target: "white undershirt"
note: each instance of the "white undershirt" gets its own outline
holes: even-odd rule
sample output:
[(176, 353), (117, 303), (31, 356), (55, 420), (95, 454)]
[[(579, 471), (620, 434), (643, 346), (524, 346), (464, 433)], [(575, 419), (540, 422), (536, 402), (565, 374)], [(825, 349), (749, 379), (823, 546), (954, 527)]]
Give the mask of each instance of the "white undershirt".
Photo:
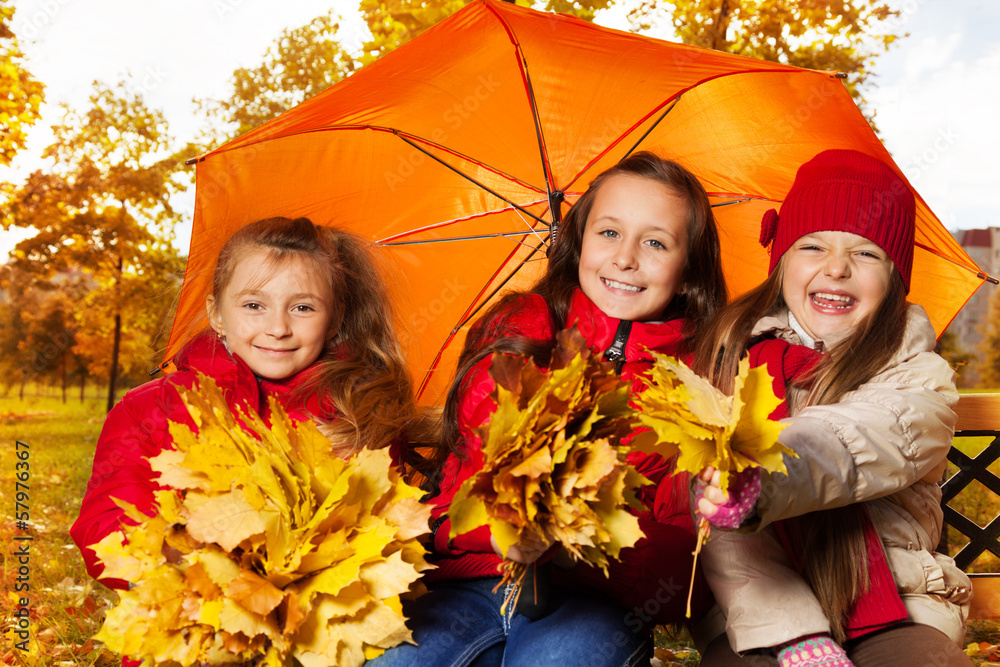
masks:
[(816, 340), (806, 332), (800, 323), (796, 319), (790, 309), (788, 312), (788, 319), (790, 327), (792, 328), (799, 337), (803, 345), (816, 349)]

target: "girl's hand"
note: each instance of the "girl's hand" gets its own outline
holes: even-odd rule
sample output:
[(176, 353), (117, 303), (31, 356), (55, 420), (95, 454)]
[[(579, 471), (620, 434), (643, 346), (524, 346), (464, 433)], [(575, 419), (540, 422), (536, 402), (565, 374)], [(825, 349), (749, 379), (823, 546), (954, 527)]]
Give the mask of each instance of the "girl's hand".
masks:
[(533, 545), (522, 544), (518, 545), (512, 545), (504, 555), (495, 539), (491, 534), (491, 545), (495, 553), (508, 560), (523, 564), (532, 564), (548, 551), (550, 545), (545, 544)]
[(697, 475), (695, 483), (696, 487), (695, 491), (697, 502), (697, 512), (707, 518), (713, 516), (720, 505), (728, 501), (728, 496), (720, 488), (721, 473), (709, 465)]
[(743, 525), (755, 512), (756, 504), (761, 492), (761, 469), (757, 467), (748, 468), (731, 476), (727, 495), (720, 487), (721, 472), (711, 467), (707, 467), (697, 476), (695, 483), (696, 511), (714, 526), (724, 529), (736, 529)]

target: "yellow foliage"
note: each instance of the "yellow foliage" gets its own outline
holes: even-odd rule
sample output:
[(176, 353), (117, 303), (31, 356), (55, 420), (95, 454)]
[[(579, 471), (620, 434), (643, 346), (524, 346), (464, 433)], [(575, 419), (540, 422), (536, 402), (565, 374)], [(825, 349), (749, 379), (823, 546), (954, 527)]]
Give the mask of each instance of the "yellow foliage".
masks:
[(638, 450), (658, 453), (666, 459), (677, 456), (677, 469), (696, 474), (709, 465), (721, 472), (720, 488), (727, 489), (730, 475), (752, 466), (759, 466), (770, 472), (787, 472), (783, 455), (796, 456), (794, 452), (777, 441), (785, 425), (767, 418), (781, 402), (774, 394), (769, 376), (764, 367), (750, 369), (748, 359), (740, 363), (733, 396), (727, 396), (677, 359), (654, 353), (655, 363), (646, 383), (649, 387), (635, 399), (639, 412), (639, 421), (650, 429), (633, 439), (632, 446)]
[(232, 414), (211, 378), (201, 377), (199, 391), (181, 392), (199, 432), (174, 423), (170, 429), (176, 450), (165, 451), (149, 461), (170, 489), (155, 492), (159, 510), (150, 518), (123, 504), (127, 515), (139, 523), (112, 534), (93, 547), (105, 566), (105, 575), (132, 582), (96, 637), (117, 653), (165, 664), (332, 665), (359, 665), (385, 649), (412, 640), (398, 602), (428, 567), (418, 537), (428, 532), (429, 508), (419, 503), (420, 491), (401, 481), (386, 450), (364, 451), (346, 462), (333, 455), (329, 441), (310, 422), (294, 423), (273, 399), (270, 427), (255, 413)]
[[(768, 418), (781, 401), (774, 394), (770, 377), (764, 367), (750, 369), (748, 359), (741, 360), (732, 396), (727, 396), (676, 358), (653, 353), (655, 363), (648, 377), (644, 378), (647, 387), (635, 400), (641, 424), (650, 429), (637, 435), (630, 444), (637, 450), (657, 453), (668, 460), (676, 455), (676, 469), (696, 475), (709, 466), (720, 471), (720, 489), (727, 489), (732, 474), (758, 465), (769, 472), (787, 472), (783, 455), (796, 456), (794, 452), (777, 441), (785, 425)], [(711, 530), (703, 516), (699, 521), (695, 554), (695, 560)], [(695, 573), (693, 568), (688, 598), (687, 617), (691, 616), (691, 597)]]
[(495, 354), (490, 372), (497, 384), (493, 395), (499, 408), (482, 429), (484, 467), (461, 486), (450, 507), (453, 537), (487, 524), (504, 554), (514, 544), (523, 551), (539, 553), (552, 544), (561, 544), (575, 559), (592, 563), (607, 572), (608, 558), (617, 558), (621, 549), (631, 546), (644, 535), (627, 506), (638, 506), (634, 489), (650, 482), (624, 462), (628, 449), (620, 441), (630, 433), (635, 412), (629, 405), (628, 387), (616, 376), (610, 363), (601, 363), (589, 350), (583, 337), (574, 329), (560, 333), (550, 369), (544, 373), (523, 357)]

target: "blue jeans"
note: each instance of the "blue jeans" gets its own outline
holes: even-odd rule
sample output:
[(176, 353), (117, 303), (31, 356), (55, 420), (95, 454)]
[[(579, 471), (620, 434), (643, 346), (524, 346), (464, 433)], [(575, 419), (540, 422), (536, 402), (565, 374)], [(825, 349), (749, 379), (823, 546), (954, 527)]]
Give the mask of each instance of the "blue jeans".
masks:
[(368, 667), (537, 667), (549, 665), (572, 665), (576, 667), (626, 667), (649, 663), (652, 653), (652, 639), (650, 630), (626, 622), (628, 611), (607, 601), (554, 587), (551, 592), (550, 612), (540, 619), (530, 620), (511, 608), (501, 615), (504, 591), (491, 592), (501, 579), (496, 578), (455, 580), (430, 585), (428, 594), (405, 604), (403, 610), (418, 646), (403, 644), (368, 662)]

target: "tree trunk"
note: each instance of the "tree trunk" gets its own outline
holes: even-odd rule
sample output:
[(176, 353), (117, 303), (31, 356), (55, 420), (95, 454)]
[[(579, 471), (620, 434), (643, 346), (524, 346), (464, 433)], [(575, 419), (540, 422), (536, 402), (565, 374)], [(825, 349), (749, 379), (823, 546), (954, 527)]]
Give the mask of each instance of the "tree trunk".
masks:
[(710, 27), (710, 48), (717, 50), (726, 50), (723, 46), (727, 44), (726, 35), (731, 18), (731, 9), (728, 5), (726, 0), (722, 0), (715, 20)]
[(63, 360), (61, 368), (62, 372), (62, 403), (65, 404), (67, 403), (68, 377), (67, 368), (67, 364), (65, 360)]
[[(106, 410), (109, 413), (114, 404), (117, 375), (120, 350), (121, 334), (121, 308), (120, 287), (123, 265), (123, 258), (120, 250), (118, 256), (115, 290), (116, 309), (114, 329), (114, 335), (108, 394)], [(124, 203), (121, 201), (123, 217), (125, 212)]]
[(24, 399), (24, 394), (26, 381), (22, 378), (19, 391), (19, 398), (22, 402)]
[(79, 396), (81, 405), (85, 400), (85, 394), (86, 376), (83, 372), (80, 375), (80, 392)]
[(113, 346), (111, 363), (107, 404), (106, 411), (109, 412), (114, 405), (120, 348), (121, 334), (121, 317), (120, 313), (116, 313), (115, 318), (115, 322)]

